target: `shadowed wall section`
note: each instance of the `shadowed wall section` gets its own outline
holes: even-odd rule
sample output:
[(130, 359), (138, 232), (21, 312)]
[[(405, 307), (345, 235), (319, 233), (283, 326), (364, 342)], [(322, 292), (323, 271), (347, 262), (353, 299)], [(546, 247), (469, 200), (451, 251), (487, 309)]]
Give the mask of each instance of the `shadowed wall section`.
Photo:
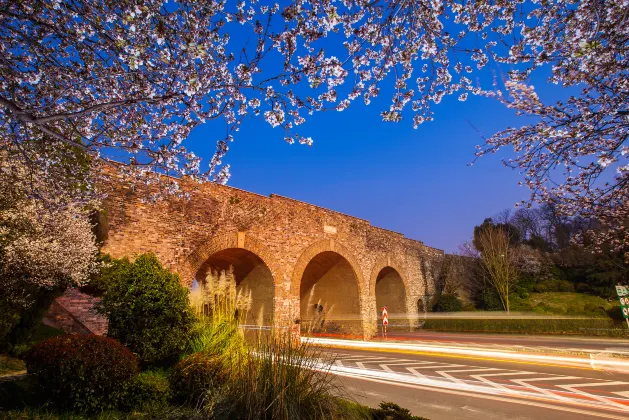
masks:
[(273, 277), (270, 270), (259, 256), (250, 251), (240, 248), (229, 248), (217, 252), (210, 256), (197, 272), (196, 279), (200, 282), (204, 281), (209, 272), (214, 272), (216, 276), (221, 271), (227, 271), (232, 270), (236, 281), (237, 292), (250, 301), (250, 306), (246, 312), (245, 318), (241, 319), (241, 324), (265, 326), (273, 325), (274, 301), (274, 286)]
[(389, 325), (393, 328), (400, 325), (407, 326), (409, 321), (407, 311), (405, 287), (401, 277), (397, 271), (391, 267), (386, 267), (381, 270), (376, 279), (375, 291), (376, 299), (376, 306), (379, 317), (383, 306), (387, 306), (389, 317)]
[(362, 334), (359, 287), (357, 277), (349, 262), (336, 252), (326, 251), (316, 255), (305, 268), (300, 285), (300, 306), (301, 328), (302, 332), (318, 332), (348, 334)]

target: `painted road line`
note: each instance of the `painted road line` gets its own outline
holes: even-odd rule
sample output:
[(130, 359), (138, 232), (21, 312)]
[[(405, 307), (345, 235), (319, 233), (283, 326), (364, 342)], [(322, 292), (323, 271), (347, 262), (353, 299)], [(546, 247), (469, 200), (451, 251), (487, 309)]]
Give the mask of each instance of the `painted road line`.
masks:
[(626, 409), (629, 407), (625, 404), (622, 404), (605, 397), (599, 395), (593, 394), (580, 390), (579, 388), (591, 387), (596, 386), (610, 386), (629, 385), (629, 382), (613, 381), (609, 381), (605, 382), (587, 383), (576, 384), (556, 385), (556, 386), (584, 396), (588, 398), (592, 398), (602, 402), (610, 404), (621, 407)]
[[(383, 361), (385, 362), (388, 360), (392, 360), (390, 359), (381, 359), (379, 360), (369, 360), (361, 362), (354, 362), (356, 365), (363, 369), (370, 369), (365, 366), (365, 364), (378, 364)], [(406, 361), (405, 359), (393, 359), (393, 361), (399, 362)]]
[(436, 373), (440, 374), (440, 375), (449, 379), (457, 383), (463, 383), (464, 381), (449, 374), (452, 373), (473, 372), (488, 371), (494, 371), (499, 370), (501, 369), (493, 368), (475, 368), (473, 369), (462, 369), (442, 371), (436, 371)]
[(437, 392), (463, 396), (524, 405), (583, 415), (587, 418), (597, 417), (614, 420), (627, 420), (626, 413), (615, 414), (607, 412), (595, 411), (591, 411), (586, 408), (578, 408), (560, 405), (551, 404), (551, 403), (492, 395), (488, 395), (459, 390), (445, 389), (435, 389), (430, 386), (410, 383), (398, 382), (392, 383), (387, 379), (382, 379), (371, 377), (365, 377), (359, 374), (354, 374), (347, 372), (335, 372), (336, 375), (394, 386), (398, 386), (431, 392)]
[(499, 373), (493, 373), (478, 375), (471, 375), (470, 377), (480, 381), (489, 385), (493, 387), (498, 388), (509, 391), (510, 389), (506, 386), (492, 381), (485, 378), (488, 377), (506, 376), (525, 375), (538, 375), (541, 373), (537, 372), (515, 371), (509, 371), (511, 372)]
[(511, 381), (520, 385), (528, 389), (532, 389), (540, 393), (552, 398), (561, 400), (569, 402), (573, 400), (550, 390), (544, 388), (538, 387), (529, 383), (529, 382), (554, 381), (562, 380), (583, 379), (578, 377), (570, 376), (555, 376), (553, 377), (536, 378), (518, 379), (512, 379)]
[(399, 363), (392, 363), (380, 364), (380, 367), (387, 372), (396, 373), (396, 371), (395, 371), (388, 366), (402, 366), (407, 367), (410, 365), (431, 365), (438, 364), (438, 362), (418, 361), (420, 362)]

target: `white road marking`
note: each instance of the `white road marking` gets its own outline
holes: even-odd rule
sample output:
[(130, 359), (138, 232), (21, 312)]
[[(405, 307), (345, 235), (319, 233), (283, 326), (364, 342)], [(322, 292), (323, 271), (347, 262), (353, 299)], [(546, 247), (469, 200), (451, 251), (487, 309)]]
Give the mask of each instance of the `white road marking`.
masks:
[(524, 380), (513, 379), (510, 381), (517, 383), (526, 388), (532, 389), (540, 393), (555, 399), (571, 402), (572, 400), (568, 398), (561, 395), (555, 393), (549, 390), (530, 384), (529, 382), (549, 381), (554, 380), (583, 379), (578, 377), (570, 376), (556, 376), (552, 377), (536, 378), (522, 379)]
[(401, 365), (406, 367), (410, 365), (433, 365), (438, 363), (436, 362), (420, 361), (420, 362), (398, 363), (392, 363), (380, 364), (380, 367), (387, 372), (396, 373), (396, 371), (395, 371), (388, 366), (392, 366)]
[(521, 375), (525, 375), (534, 374), (538, 376), (539, 372), (514, 371), (513, 371), (509, 372), (501, 373), (494, 373), (478, 375), (471, 375), (471, 377), (489, 385), (493, 387), (498, 388), (509, 391), (509, 389), (507, 386), (497, 383), (485, 378), (485, 377), (506, 376)]
[(440, 374), (440, 375), (449, 379), (457, 383), (465, 383), (464, 381), (449, 374), (449, 373), (466, 372), (494, 371), (499, 370), (501, 369), (493, 368), (476, 368), (474, 369), (462, 369), (454, 370), (440, 371), (436, 371), (436, 373)]
[(406, 361), (406, 359), (383, 359), (385, 360), (381, 359), (362, 361), (364, 362), (354, 362), (356, 365), (363, 369), (370, 369), (365, 366), (366, 363), (373, 364), (379, 364), (380, 362), (390, 360), (394, 360), (392, 361), (399, 362)]
[(578, 389), (587, 387), (600, 386), (629, 385), (628, 382), (613, 381), (609, 382), (584, 383), (578, 384), (556, 385), (556, 386), (584, 396), (590, 398), (595, 399), (604, 403), (611, 404), (620, 407), (624, 409), (629, 409), (629, 407), (626, 405), (618, 403), (612, 400), (599, 395), (589, 393)]
[(449, 389), (437, 388), (431, 386), (400, 382), (392, 383), (386, 379), (381, 379), (370, 377), (366, 377), (344, 372), (335, 372), (335, 374), (366, 381), (375, 382), (392, 386), (397, 386), (411, 388), (426, 391), (438, 392), (456, 395), (492, 400), (537, 407), (584, 415), (590, 417), (598, 417), (615, 420), (628, 420), (625, 414), (621, 415), (617, 415), (607, 412), (593, 411), (577, 408), (556, 405), (527, 400), (504, 397), (492, 395), (488, 395)]

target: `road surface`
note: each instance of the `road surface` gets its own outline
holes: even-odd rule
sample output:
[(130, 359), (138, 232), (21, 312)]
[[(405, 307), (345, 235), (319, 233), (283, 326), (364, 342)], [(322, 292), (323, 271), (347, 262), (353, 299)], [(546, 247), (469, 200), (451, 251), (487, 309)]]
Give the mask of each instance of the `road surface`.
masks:
[(424, 416), (432, 420), (467, 419), (497, 420), (508, 419), (528, 420), (615, 419), (629, 419), (629, 373), (614, 373), (586, 368), (565, 367), (549, 363), (503, 361), (480, 357), (434, 355), (405, 352), (339, 349), (325, 349), (324, 356), (333, 358), (332, 372), (358, 402), (376, 407), (381, 401), (391, 401), (410, 409), (414, 414)]

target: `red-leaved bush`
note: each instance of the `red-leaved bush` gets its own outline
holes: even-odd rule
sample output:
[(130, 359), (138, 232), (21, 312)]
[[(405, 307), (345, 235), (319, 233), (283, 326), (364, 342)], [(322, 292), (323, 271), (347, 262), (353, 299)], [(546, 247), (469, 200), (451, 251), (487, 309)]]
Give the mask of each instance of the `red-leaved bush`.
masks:
[(138, 362), (131, 351), (114, 339), (93, 335), (63, 335), (46, 340), (34, 346), (25, 357), (28, 375), (34, 379), (44, 395), (49, 398), (54, 404), (82, 411), (97, 411), (116, 408), (124, 384), (138, 373)]

